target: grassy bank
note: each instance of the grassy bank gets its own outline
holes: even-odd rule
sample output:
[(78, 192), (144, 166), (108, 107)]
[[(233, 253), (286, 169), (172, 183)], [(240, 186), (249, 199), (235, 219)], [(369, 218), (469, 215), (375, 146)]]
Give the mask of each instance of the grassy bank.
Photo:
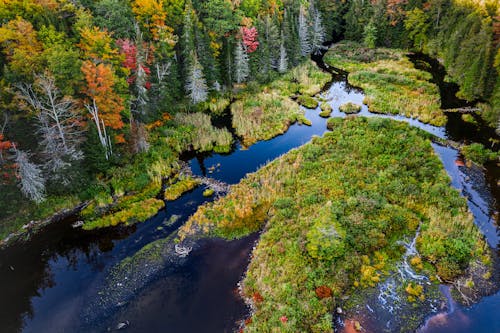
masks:
[[(248, 86), (238, 95), (238, 100), (231, 105), (231, 110), (233, 117), (232, 124), (237, 134), (242, 137), (244, 145), (250, 145), (260, 140), (267, 140), (285, 132), (293, 122), (308, 123), (304, 116), (304, 112), (300, 108), (298, 104), (291, 99), (292, 96), (298, 96), (298, 101), (310, 107), (314, 107), (318, 104), (311, 96), (320, 92), (322, 87), (331, 79), (330, 75), (322, 71), (311, 61), (307, 61), (271, 83), (263, 87), (256, 87)], [(312, 99), (314, 103), (310, 104)]]
[[(200, 207), (179, 232), (179, 240), (202, 231), (209, 235), (233, 239), (260, 229), (264, 230), (243, 283), (243, 292), (254, 305), (254, 312), (245, 329), (250, 332), (332, 332), (332, 310), (342, 297), (355, 292), (357, 288), (375, 286), (401, 257), (404, 250), (397, 242), (405, 236), (413, 237), (419, 224), (422, 230), (416, 244), (421, 256), (413, 260), (420, 271), (431, 277), (452, 280), (464, 271), (471, 261), (480, 258), (487, 262), (486, 246), (467, 208), (466, 200), (449, 185), (450, 181), (430, 144), (429, 135), (406, 124), (386, 119), (349, 118), (334, 120), (333, 132), (326, 134), (270, 163), (235, 185), (226, 197)], [(412, 289), (421, 290), (415, 285)]]
[(446, 117), (440, 109), (440, 98), (437, 86), (429, 81), (432, 77), (429, 73), (414, 68), (413, 64), (405, 57), (402, 51), (391, 49), (370, 49), (353, 42), (343, 42), (333, 46), (325, 56), (324, 61), (330, 65), (345, 70), (349, 72), (348, 81), (353, 85), (364, 89), (366, 96), (364, 103), (368, 105), (371, 112), (390, 114), (398, 114), (418, 119), (423, 122), (442, 127), (446, 122)]

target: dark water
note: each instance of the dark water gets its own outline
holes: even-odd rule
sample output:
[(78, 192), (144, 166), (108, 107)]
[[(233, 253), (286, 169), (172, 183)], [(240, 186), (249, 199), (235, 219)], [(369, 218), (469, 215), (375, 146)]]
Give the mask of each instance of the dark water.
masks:
[[(151, 277), (145, 277), (144, 284), (119, 306), (98, 308), (99, 320), (89, 322), (84, 315), (95, 306), (113, 268), (124, 259), (133, 255), (146, 245), (169, 236), (193, 214), (199, 205), (209, 200), (202, 196), (203, 188), (198, 188), (175, 201), (167, 203), (167, 207), (150, 220), (132, 227), (120, 227), (88, 232), (71, 228), (71, 220), (51, 225), (25, 244), (18, 244), (0, 252), (0, 331), (50, 332), (105, 331), (121, 322), (127, 322), (129, 332), (228, 332), (234, 330), (236, 321), (244, 317), (249, 311), (235, 291), (245, 271), (256, 235), (238, 241), (206, 240), (189, 256), (187, 261), (172, 269), (165, 265)], [(313, 126), (293, 125), (285, 134), (268, 141), (259, 142), (247, 149), (237, 145), (231, 154), (211, 154), (197, 155), (188, 161), (195, 174), (202, 174), (233, 184), (238, 182), (246, 173), (255, 171), (263, 164), (310, 140), (313, 135), (322, 135), (326, 130), (326, 120), (318, 116), (319, 110), (306, 110), (306, 117), (312, 121)], [(460, 158), (455, 150), (434, 145), (452, 179), (453, 184), (466, 196), (477, 223), (493, 248), (497, 248), (499, 241), (497, 223), (491, 216), (498, 208), (497, 168), (490, 168), (486, 172), (457, 166), (455, 161)], [(467, 309), (458, 308), (451, 315), (446, 315), (448, 326), (441, 327), (441, 332), (454, 332), (454, 325), (463, 326), (455, 313), (466, 313), (471, 330), (494, 332), (500, 330), (493, 314), (498, 311), (500, 295), (496, 294)], [(333, 116), (345, 116), (337, 110), (339, 104), (349, 101), (361, 103), (364, 96), (362, 91), (347, 84), (344, 75), (337, 75), (322, 95), (334, 108)], [(449, 129), (426, 125), (414, 120), (396, 116), (392, 118), (408, 122), (443, 138), (455, 137)], [(173, 215), (179, 215), (178, 221), (169, 227), (164, 224)], [(363, 106), (362, 116), (381, 116), (372, 114)]]

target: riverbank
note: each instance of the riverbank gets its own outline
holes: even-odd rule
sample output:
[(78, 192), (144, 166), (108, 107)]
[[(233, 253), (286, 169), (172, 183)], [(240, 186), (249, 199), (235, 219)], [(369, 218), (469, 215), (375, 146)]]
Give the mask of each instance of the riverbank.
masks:
[[(175, 186), (181, 164), (181, 155), (185, 152), (211, 152), (228, 153), (233, 147), (234, 137), (226, 127), (219, 128), (214, 125), (210, 115), (201, 112), (189, 113), (181, 110), (173, 116), (166, 113), (162, 119), (149, 125), (149, 151), (135, 155), (128, 165), (113, 167), (94, 184), (84, 191), (82, 195), (49, 199), (39, 205), (28, 205), (20, 216), (7, 217), (1, 221), (0, 248), (4, 248), (28, 235), (28, 229), (34, 232), (69, 211), (79, 214), (82, 201), (87, 203), (81, 213), (79, 219), (83, 220), (83, 228), (87, 230), (124, 224), (128, 225), (144, 221), (153, 216), (164, 206), (163, 201), (165, 188)], [(249, 145), (259, 140), (267, 140), (283, 133), (295, 122), (307, 123), (304, 113), (292, 99), (298, 96), (311, 96), (319, 92), (332, 77), (315, 66), (312, 61), (308, 60), (269, 83), (260, 85), (256, 83), (240, 86), (234, 93), (232, 104), (224, 94), (220, 99), (232, 115), (234, 131)], [(177, 196), (193, 188), (189, 187), (176, 194)], [(220, 113), (220, 107), (213, 112)], [(218, 101), (212, 101), (212, 105), (216, 105)]]
[(371, 112), (386, 114), (397, 114), (418, 119), (423, 122), (438, 126), (446, 125), (446, 116), (440, 108), (440, 98), (439, 91), (436, 85), (430, 82), (432, 76), (427, 72), (417, 69), (413, 65), (401, 50), (379, 48), (371, 49), (354, 42), (345, 41), (334, 45), (324, 56), (324, 62), (329, 65), (349, 72), (348, 81), (351, 85), (364, 89), (366, 96), (363, 102), (369, 106)]

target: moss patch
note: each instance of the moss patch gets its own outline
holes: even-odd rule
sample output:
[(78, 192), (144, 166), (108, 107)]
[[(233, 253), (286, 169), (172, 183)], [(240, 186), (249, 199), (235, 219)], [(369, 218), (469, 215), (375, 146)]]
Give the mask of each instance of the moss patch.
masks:
[(166, 188), (165, 193), (165, 199), (168, 201), (172, 201), (177, 199), (187, 192), (195, 188), (200, 185), (200, 181), (191, 177), (182, 178), (175, 183)]
[(339, 110), (347, 114), (352, 114), (359, 113), (361, 110), (361, 105), (356, 104), (351, 102), (347, 102), (339, 106)]
[(297, 101), (303, 106), (310, 109), (315, 109), (318, 105), (319, 104), (317, 100), (316, 100), (312, 97), (308, 95), (302, 95), (298, 97)]
[(326, 118), (330, 117), (331, 113), (332, 113), (333, 109), (329, 103), (323, 102), (321, 105), (321, 110), (322, 110), (319, 114), (321, 117)]

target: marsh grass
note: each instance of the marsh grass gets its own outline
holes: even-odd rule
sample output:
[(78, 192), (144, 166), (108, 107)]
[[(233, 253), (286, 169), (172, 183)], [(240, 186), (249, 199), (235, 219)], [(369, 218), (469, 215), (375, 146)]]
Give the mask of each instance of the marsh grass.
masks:
[(167, 201), (172, 201), (177, 199), (187, 192), (195, 188), (200, 185), (200, 181), (191, 177), (183, 177), (176, 182), (166, 188), (164, 195)]
[(230, 132), (224, 128), (217, 128), (212, 125), (210, 116), (206, 114), (197, 112), (199, 113), (177, 113), (174, 118), (174, 121), (181, 126), (186, 126), (187, 130), (190, 135), (190, 139), (189, 141), (192, 146), (192, 149), (202, 152), (206, 151), (229, 152), (233, 142), (233, 138)]
[[(245, 330), (249, 332), (332, 332), (332, 309), (342, 297), (353, 293), (355, 289), (372, 286), (381, 281), (401, 258), (404, 250), (397, 242), (404, 237), (413, 237), (419, 224), (422, 228), (416, 243), (422, 260), (422, 273), (432, 277), (437, 274), (443, 279), (452, 280), (464, 271), (471, 261), (485, 255), (486, 244), (474, 224), (465, 199), (449, 185), (450, 181), (438, 158), (433, 152), (428, 134), (404, 123), (385, 119), (354, 117), (335, 120), (332, 132), (278, 158), (233, 186), (227, 196), (201, 206), (178, 233), (179, 241), (201, 231), (209, 235), (233, 239), (263, 229), (260, 241), (253, 253), (251, 262), (243, 284), (243, 292), (252, 303), (255, 311)], [(316, 289), (331, 289), (331, 297), (318, 297)], [(423, 298), (413, 286), (407, 289), (410, 297)], [(280, 320), (284, 315), (287, 319), (286, 324)]]
[(293, 122), (299, 122), (307, 125), (311, 123), (304, 117), (304, 113), (296, 102), (291, 100), (291, 96), (298, 96), (298, 102), (309, 108), (314, 108), (319, 104), (312, 96), (320, 92), (323, 86), (331, 80), (331, 75), (322, 71), (311, 61), (307, 61), (265, 86), (258, 89), (251, 83), (239, 94), (236, 101), (232, 103), (231, 110), (233, 117), (232, 124), (237, 134), (243, 138), (244, 145), (248, 146), (260, 140), (267, 140), (285, 132)]
[(368, 105), (371, 112), (389, 114), (398, 114), (418, 119), (423, 122), (442, 127), (446, 122), (446, 117), (440, 108), (440, 98), (437, 86), (430, 82), (431, 74), (414, 68), (413, 64), (405, 57), (402, 51), (385, 49), (375, 49), (370, 51), (358, 44), (351, 42), (338, 43), (329, 50), (325, 57), (325, 62), (332, 66), (340, 68), (349, 72), (348, 81), (353, 85), (364, 89), (366, 96), (364, 103)]

